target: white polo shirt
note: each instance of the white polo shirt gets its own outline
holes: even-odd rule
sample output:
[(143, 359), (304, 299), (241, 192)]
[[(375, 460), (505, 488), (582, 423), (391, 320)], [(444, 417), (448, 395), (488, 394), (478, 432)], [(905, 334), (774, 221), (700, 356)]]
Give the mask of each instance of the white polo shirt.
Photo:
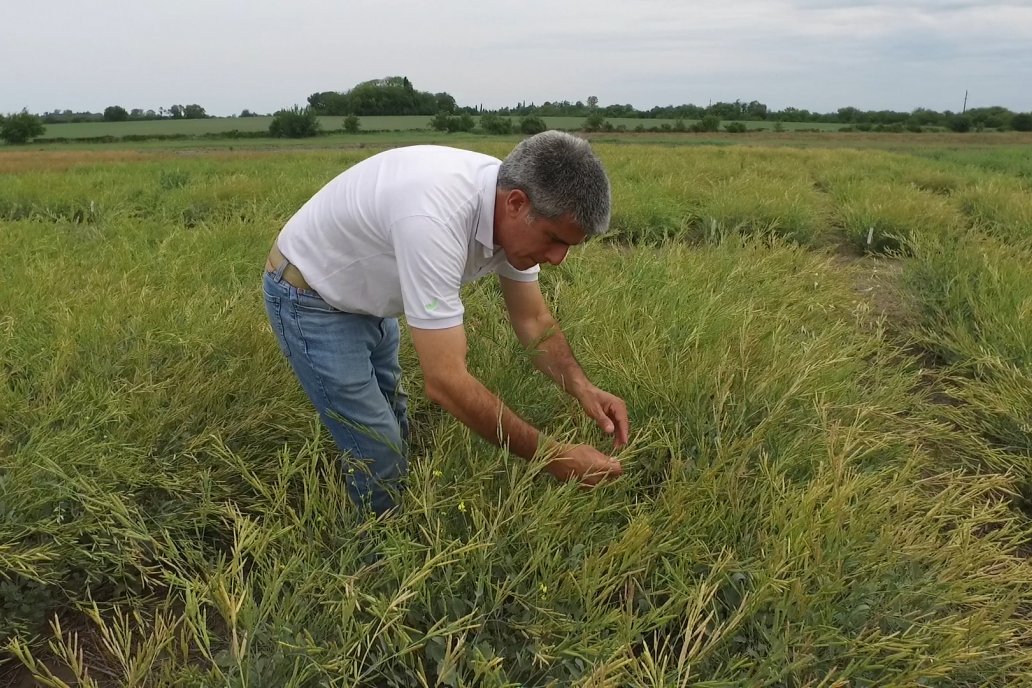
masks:
[(420, 145), (384, 151), (352, 166), (325, 185), (289, 220), (279, 235), (278, 246), (283, 255), (300, 270), (306, 281), (329, 304), (342, 311), (385, 317), (404, 315), (411, 326), (422, 329), (442, 329), (462, 324), (464, 310), (459, 295), (461, 285), (491, 272), (518, 281), (536, 281), (539, 265), (521, 272), (509, 264), (503, 251), (494, 246), (494, 209), (499, 159), (479, 153), (439, 146)]

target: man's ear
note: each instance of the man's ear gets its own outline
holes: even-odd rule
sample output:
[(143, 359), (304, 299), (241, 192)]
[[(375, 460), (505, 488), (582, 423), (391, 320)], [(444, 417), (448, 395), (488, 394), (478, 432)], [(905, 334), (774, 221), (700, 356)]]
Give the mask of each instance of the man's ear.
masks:
[(512, 189), (506, 195), (505, 204), (507, 217), (516, 218), (529, 202), (529, 198), (525, 192), (519, 189)]

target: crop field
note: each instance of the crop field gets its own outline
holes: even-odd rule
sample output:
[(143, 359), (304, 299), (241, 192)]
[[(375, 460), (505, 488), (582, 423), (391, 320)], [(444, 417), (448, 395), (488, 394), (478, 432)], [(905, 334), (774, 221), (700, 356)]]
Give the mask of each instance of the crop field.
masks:
[[(1032, 673), (1032, 215), (1032, 177), (1025, 140), (967, 147), (962, 136), (931, 148), (922, 136), (892, 138), (891, 149), (786, 145), (658, 145), (635, 138), (594, 142), (614, 184), (613, 232), (542, 271), (542, 287), (592, 381), (627, 400), (632, 426), (621, 479), (590, 491), (555, 482), (533, 464), (486, 444), (426, 399), (411, 344), (401, 347), (412, 418), (411, 478), (402, 513), (378, 522), (358, 522), (346, 497), (333, 445), (282, 357), (264, 316), (259, 277), (271, 241), (288, 217), (326, 181), (380, 147), (303, 150), (1, 150), (0, 160), (0, 536), (0, 685), (199, 686), (1026, 686)], [(507, 325), (496, 283), (481, 280), (464, 291), (470, 369), (515, 410), (553, 435), (607, 447), (594, 425), (532, 367)], [(471, 137), (455, 141), (503, 158), (515, 141)]]
[[(242, 132), (268, 132), (272, 117), (223, 118), (106, 122), (48, 124), (42, 139), (66, 138), (71, 139), (110, 136), (118, 137), (129, 136), (179, 135), (193, 136), (228, 132), (234, 130)], [(367, 116), (359, 118), (361, 129), (368, 131), (395, 131), (428, 130), (431, 116)], [(675, 124), (675, 119), (609, 118), (611, 124), (632, 130), (639, 125), (649, 128)], [(578, 130), (584, 122), (584, 117), (544, 117), (545, 122), (551, 128)], [(802, 129), (818, 129), (822, 131), (837, 131), (841, 125), (818, 123), (786, 123), (781, 126), (787, 131)], [(323, 132), (341, 131), (344, 117), (323, 116), (318, 118)], [(775, 122), (752, 121), (743, 123), (749, 128), (773, 130)], [(686, 125), (691, 125), (693, 120), (685, 120)], [(511, 117), (515, 123), (519, 117)]]

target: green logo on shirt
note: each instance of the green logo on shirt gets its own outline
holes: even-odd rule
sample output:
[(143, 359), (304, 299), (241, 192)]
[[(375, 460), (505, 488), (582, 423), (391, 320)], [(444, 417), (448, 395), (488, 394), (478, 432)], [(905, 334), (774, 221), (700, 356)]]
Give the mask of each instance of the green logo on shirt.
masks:
[(437, 309), (440, 304), (437, 298), (433, 298), (430, 303), (427, 303), (425, 307), (427, 311), (431, 312)]

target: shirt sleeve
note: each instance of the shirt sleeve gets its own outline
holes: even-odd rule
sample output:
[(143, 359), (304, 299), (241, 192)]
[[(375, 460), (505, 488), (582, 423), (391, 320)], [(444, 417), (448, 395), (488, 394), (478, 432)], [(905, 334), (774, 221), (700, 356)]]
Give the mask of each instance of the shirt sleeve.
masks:
[(507, 259), (500, 263), (496, 271), (497, 275), (516, 281), (527, 282), (537, 281), (540, 270), (540, 265), (535, 265), (526, 270), (518, 270), (509, 263)]
[(405, 315), (409, 325), (421, 329), (443, 329), (462, 324), (464, 309), (459, 294), (467, 250), (462, 238), (454, 231), (434, 218), (426, 216), (411, 216), (398, 220), (391, 228), (391, 238), (397, 262)]

